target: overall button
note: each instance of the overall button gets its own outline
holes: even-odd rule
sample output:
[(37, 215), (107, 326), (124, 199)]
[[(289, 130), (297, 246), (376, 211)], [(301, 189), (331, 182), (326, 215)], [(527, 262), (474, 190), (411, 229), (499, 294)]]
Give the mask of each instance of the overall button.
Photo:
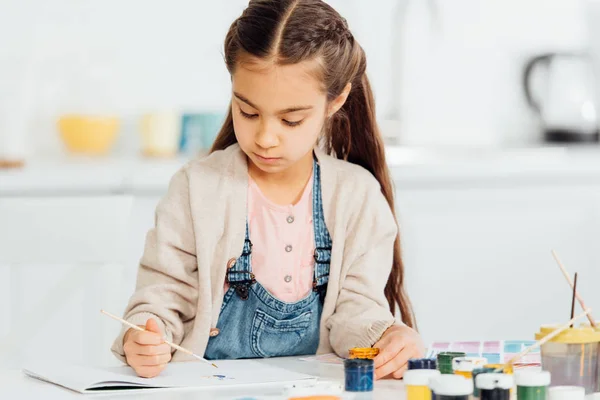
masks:
[(227, 268), (230, 269), (231, 269), (235, 266), (236, 260), (235, 258), (231, 258), (228, 262), (227, 264)]
[(289, 224), (293, 223), (295, 220), (294, 216), (291, 215), (286, 218), (288, 219), (286, 219)]
[(210, 337), (214, 337), (218, 336), (220, 332), (219, 329), (215, 328), (213, 328), (212, 330), (211, 328), (209, 335)]
[(289, 253), (290, 252), (291, 252), (293, 248), (292, 245), (288, 245), (285, 247), (285, 251)]
[(285, 282), (288, 283), (292, 281), (292, 276), (290, 275), (286, 275), (284, 278)]

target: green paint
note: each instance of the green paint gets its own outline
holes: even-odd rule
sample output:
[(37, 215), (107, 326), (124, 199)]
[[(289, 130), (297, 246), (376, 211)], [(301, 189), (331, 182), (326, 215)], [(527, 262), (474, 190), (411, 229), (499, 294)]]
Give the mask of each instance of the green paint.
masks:
[(517, 400), (546, 400), (547, 393), (546, 387), (543, 386), (539, 387), (535, 387), (517, 386)]

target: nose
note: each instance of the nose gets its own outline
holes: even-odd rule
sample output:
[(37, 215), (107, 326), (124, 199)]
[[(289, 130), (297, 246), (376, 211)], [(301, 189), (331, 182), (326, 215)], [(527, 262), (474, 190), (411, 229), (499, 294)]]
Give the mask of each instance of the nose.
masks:
[(255, 143), (260, 147), (264, 149), (269, 149), (275, 147), (279, 144), (279, 140), (276, 129), (277, 129), (274, 125), (268, 121), (265, 121), (260, 123), (255, 139)]

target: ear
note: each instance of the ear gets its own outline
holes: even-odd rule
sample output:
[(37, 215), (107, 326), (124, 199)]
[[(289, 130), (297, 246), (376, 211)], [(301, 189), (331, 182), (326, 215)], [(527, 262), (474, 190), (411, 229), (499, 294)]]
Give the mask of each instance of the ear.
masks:
[(327, 116), (330, 117), (332, 116), (342, 108), (346, 101), (349, 95), (352, 88), (352, 84), (348, 83), (342, 92), (339, 96), (329, 103), (327, 112)]

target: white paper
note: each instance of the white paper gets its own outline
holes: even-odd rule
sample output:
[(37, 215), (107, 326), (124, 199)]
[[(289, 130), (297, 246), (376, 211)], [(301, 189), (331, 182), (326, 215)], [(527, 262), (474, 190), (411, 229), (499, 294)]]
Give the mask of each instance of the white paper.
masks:
[(251, 360), (227, 360), (217, 361), (218, 369), (204, 363), (198, 362), (170, 363), (164, 371), (156, 378), (139, 378), (130, 367), (97, 368), (93, 367), (68, 365), (41, 362), (29, 365), (23, 371), (26, 375), (83, 393), (89, 393), (99, 388), (108, 389), (116, 387), (141, 388), (202, 388), (209, 389), (244, 386), (267, 385), (274, 385), (281, 386), (296, 382), (316, 381), (315, 377), (282, 369)]

